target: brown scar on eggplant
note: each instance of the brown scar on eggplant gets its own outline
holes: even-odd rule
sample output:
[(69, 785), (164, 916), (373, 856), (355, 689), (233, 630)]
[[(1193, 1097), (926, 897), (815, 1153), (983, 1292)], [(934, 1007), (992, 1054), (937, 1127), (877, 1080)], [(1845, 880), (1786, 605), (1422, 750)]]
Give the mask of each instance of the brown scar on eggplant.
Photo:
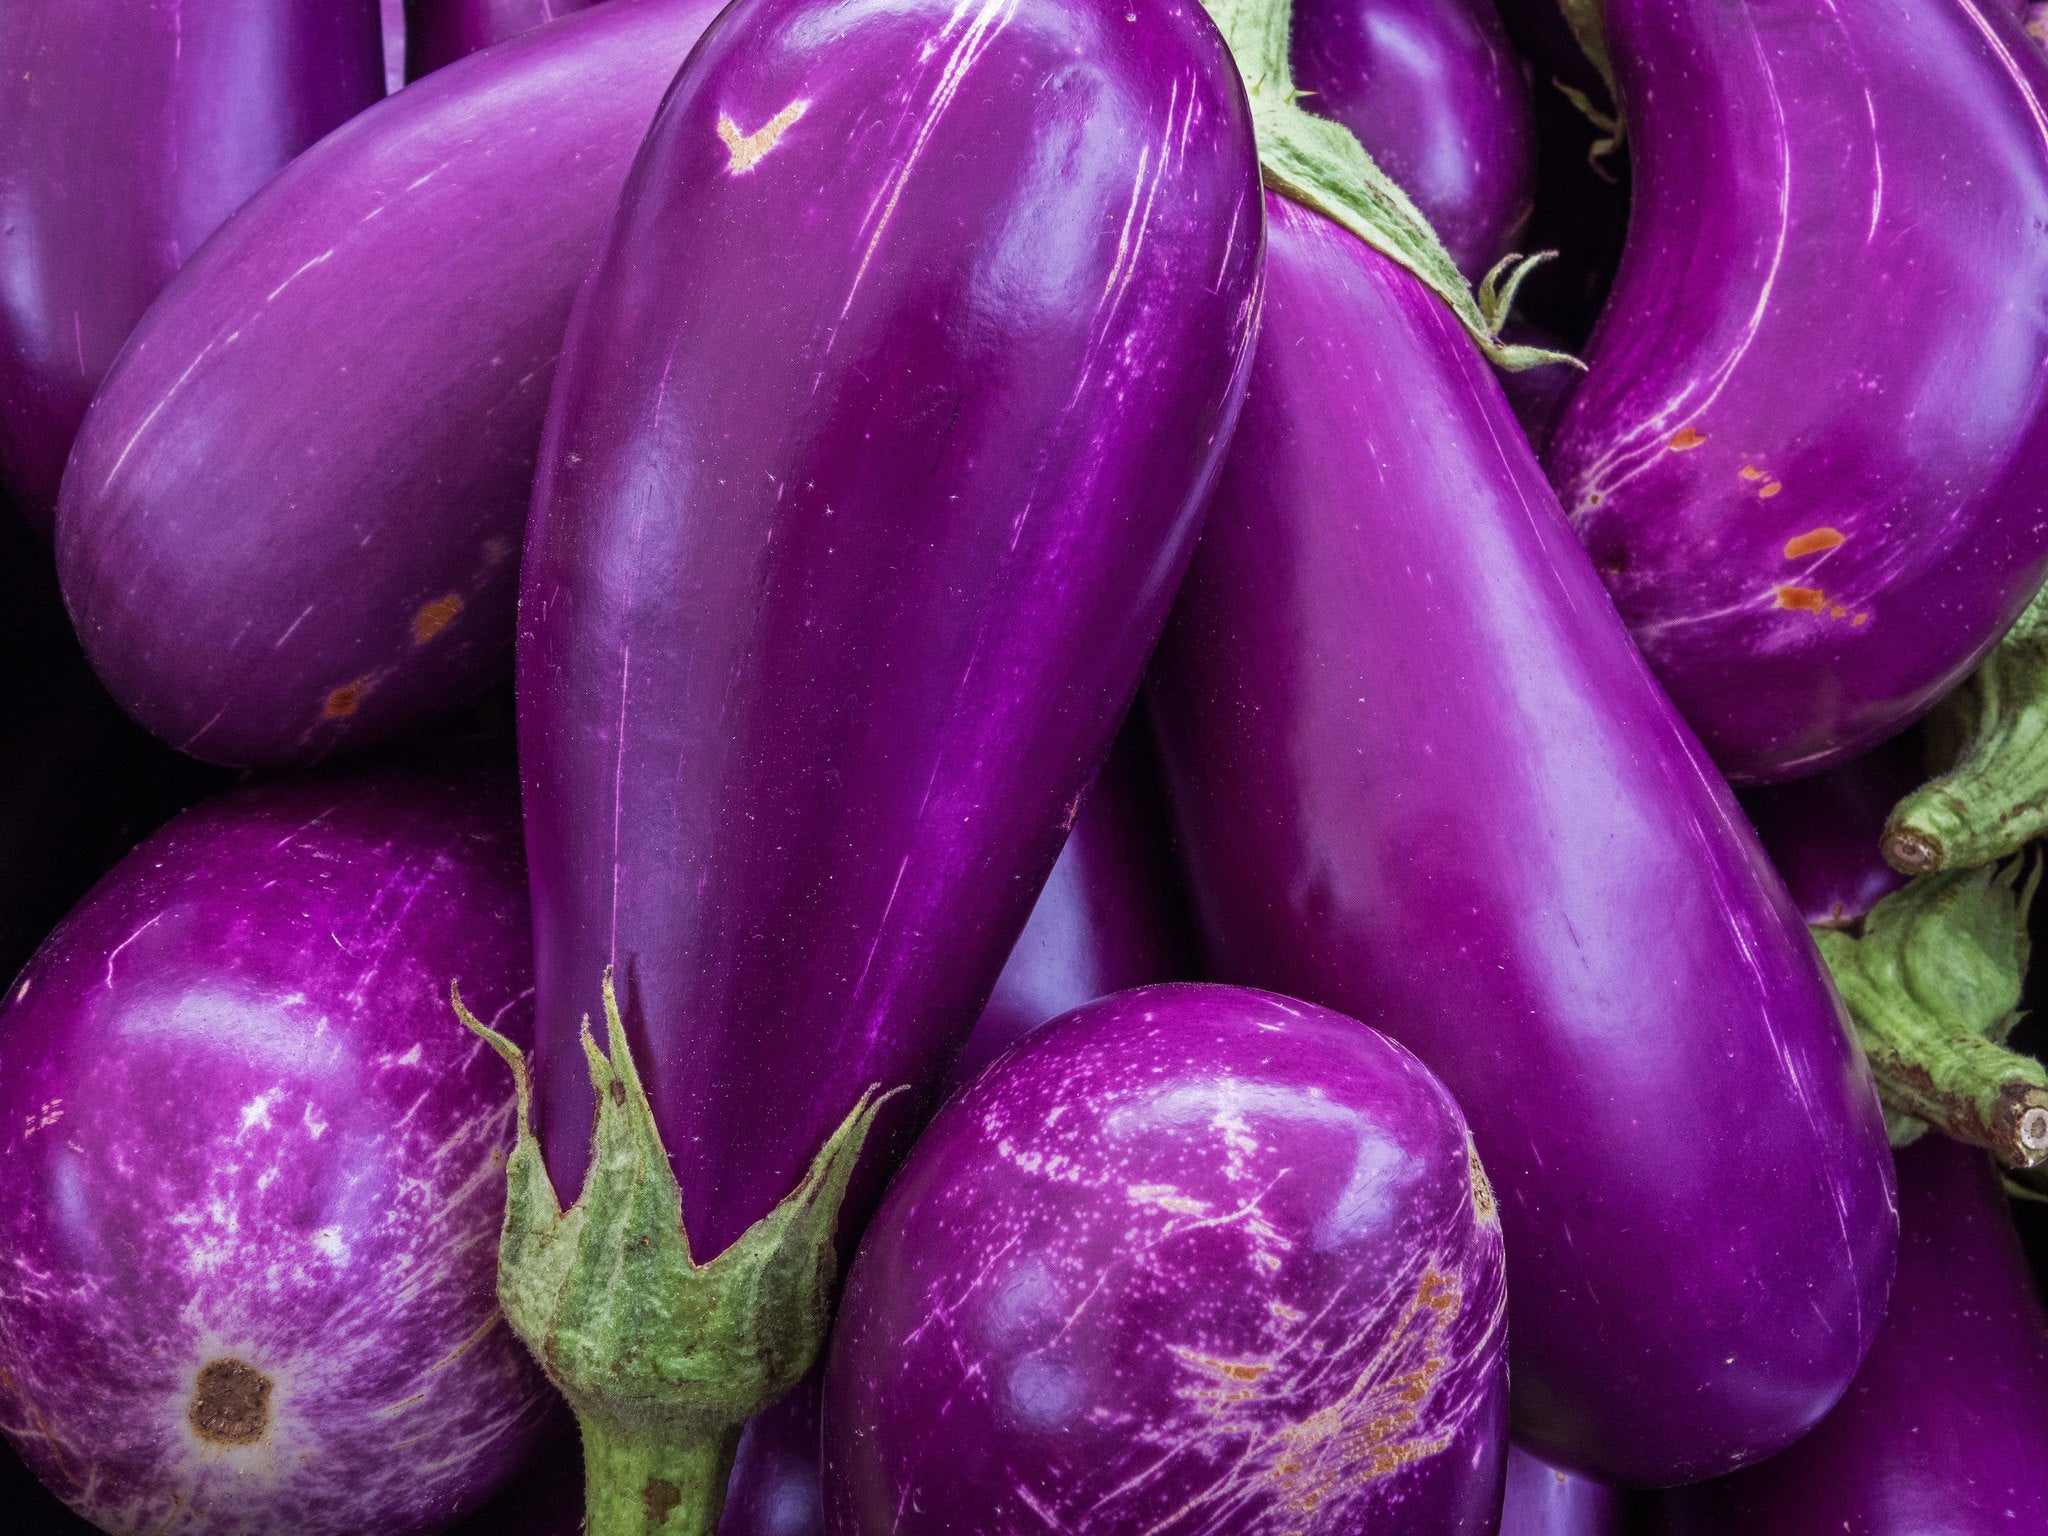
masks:
[(1741, 478), (1751, 482), (1765, 478), (1765, 472), (1752, 465), (1743, 465), (1738, 472)]
[(323, 715), (329, 719), (344, 718), (355, 713), (363, 697), (370, 689), (373, 680), (368, 677), (363, 677), (336, 688), (327, 695), (323, 705)]
[(243, 1446), (261, 1441), (269, 1426), (272, 1380), (245, 1362), (228, 1356), (210, 1361), (199, 1371), (187, 1417), (194, 1431), (203, 1439), (216, 1444)]
[(1681, 428), (1671, 436), (1667, 444), (1670, 451), (1679, 452), (1688, 451), (1704, 444), (1707, 440), (1705, 435), (1689, 426)]
[(424, 644), (435, 638), (455, 618), (463, 611), (465, 604), (460, 594), (451, 592), (422, 606), (412, 619), (410, 627), (415, 644)]
[(1758, 493), (1759, 499), (1768, 499), (1778, 494), (1783, 488), (1780, 482), (1773, 480), (1761, 487)]
[(1774, 588), (1776, 606), (1781, 609), (1825, 613), (1830, 605), (1824, 593), (1818, 589), (1791, 585), (1781, 585)]
[(799, 99), (790, 103), (752, 134), (743, 134), (732, 117), (721, 114), (715, 131), (730, 153), (729, 174), (740, 174), (750, 170), (775, 147), (783, 133), (802, 116), (809, 104), (807, 99)]
[(1782, 549), (1786, 559), (1797, 559), (1812, 554), (1836, 548), (1846, 543), (1846, 536), (1833, 527), (1822, 526), (1788, 540)]

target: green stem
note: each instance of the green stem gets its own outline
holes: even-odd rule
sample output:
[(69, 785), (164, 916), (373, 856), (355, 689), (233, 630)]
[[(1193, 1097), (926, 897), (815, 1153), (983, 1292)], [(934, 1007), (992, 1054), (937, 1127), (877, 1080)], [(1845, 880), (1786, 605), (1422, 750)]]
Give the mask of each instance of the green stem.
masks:
[(2048, 1074), (2036, 1060), (2004, 1048), (2014, 1022), (2029, 954), (2026, 918), (2040, 870), (2024, 871), (2021, 860), (2003, 868), (1974, 868), (1917, 879), (1875, 905), (1858, 934), (1817, 927), (1813, 933), (1853, 1019), (1887, 1108), (1895, 1144), (1911, 1140), (1922, 1122), (1959, 1140), (1988, 1148), (2009, 1166), (2029, 1167), (2048, 1158)]
[(1203, 0), (1233, 53), (1247, 90), (1266, 185), (1331, 219), (1416, 275), (1446, 303), (1489, 358), (1504, 368), (1519, 369), (1555, 362), (1577, 363), (1566, 354), (1503, 342), (1500, 333), (1519, 282), (1544, 256), (1509, 259), (1491, 273), (1476, 296), (1421, 212), (1403, 190), (1379, 168), (1348, 129), (1303, 110), (1291, 74), (1289, 52), (1292, 0)]
[(591, 1536), (711, 1536), (740, 1426), (788, 1392), (816, 1360), (827, 1332), (836, 1273), (836, 1228), (847, 1185), (885, 1096), (870, 1088), (819, 1150), (799, 1188), (705, 1265), (694, 1262), (683, 1222), (680, 1192), (626, 1037), (610, 971), (603, 978), (608, 1050), (599, 1050), (584, 1020), (583, 1048), (598, 1104), (591, 1159), (581, 1195), (563, 1211), (531, 1128), (530, 1078), (523, 1052), (474, 1018), (450, 989), (457, 1016), (501, 1055), (513, 1073), (518, 1132), (507, 1165), (507, 1210), (500, 1239), (498, 1293), (505, 1317), (576, 1413), (589, 1455), (587, 1519)]
[(1590, 147), (1588, 161), (1603, 177), (1608, 175), (1600, 163), (1626, 140), (1626, 124), (1607, 44), (1602, 0), (1558, 0), (1559, 7), (1576, 42), (1602, 82), (1612, 107), (1612, 115), (1600, 111), (1585, 94), (1559, 81), (1552, 82), (1604, 136)]
[(1886, 826), (1883, 847), (1886, 859), (1904, 873), (1921, 874), (1986, 863), (2009, 856), (2048, 830), (2048, 588), (2044, 588), (1970, 678), (1939, 705), (1932, 722), (1933, 732), (1962, 742), (1952, 769), (1899, 802)]
[(729, 1478), (741, 1431), (735, 1426), (698, 1434), (681, 1434), (632, 1427), (598, 1414), (581, 1419), (586, 1485), (586, 1536), (667, 1536), (672, 1533), (715, 1531), (724, 1505)]

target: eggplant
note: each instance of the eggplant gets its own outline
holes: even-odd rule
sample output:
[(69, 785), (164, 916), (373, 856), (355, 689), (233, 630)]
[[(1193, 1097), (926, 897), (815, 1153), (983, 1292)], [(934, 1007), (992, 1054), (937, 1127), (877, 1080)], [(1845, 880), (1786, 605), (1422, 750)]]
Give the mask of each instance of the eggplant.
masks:
[(404, 0), (406, 48), (406, 80), (415, 80), (469, 54), (520, 35), (536, 27), (587, 6), (593, 0)]
[(1621, 1491), (1578, 1476), (1551, 1465), (1517, 1446), (1511, 1446), (1507, 1461), (1506, 1482), (1499, 1536), (1623, 1536), (1627, 1528), (1628, 1503)]
[(302, 763), (400, 735), (473, 696), (510, 660), (520, 543), (549, 383), (572, 301), (639, 142), (671, 76), (718, 8), (716, 0), (626, 0), (569, 19), (443, 71), (372, 108), (302, 155), (195, 257), (150, 313), (94, 403), (66, 480), (56, 545), (66, 599), (95, 668), (124, 709), (180, 751), (234, 767)]
[(1886, 822), (1895, 804), (1924, 780), (1923, 745), (1917, 732), (1910, 732), (1823, 774), (1806, 779), (1745, 790), (1737, 796), (1803, 919), (1810, 927), (1855, 930), (1879, 901), (1905, 885), (1908, 879), (1885, 860), (1881, 847)]
[(1477, 283), (1513, 246), (1529, 216), (1533, 195), (1535, 144), (1528, 81), (1508, 45), (1491, 0), (1296, 0), (1292, 41), (1293, 73), (1316, 113), (1349, 128), (1377, 164), (1414, 200), (1467, 280)]
[(2048, 301), (2048, 67), (2003, 4), (1796, 0), (1764, 9), (1705, 0), (1614, 0), (1605, 7), (1608, 44), (1634, 144), (1632, 214), (1619, 273), (1545, 461), (1567, 511), (1650, 665), (1718, 765), (1736, 782), (1766, 782), (1819, 772), (1899, 732), (1963, 678), (2017, 617), (2048, 569)]
[(1802, 926), (1729, 793), (1651, 679), (1570, 531), (1490, 371), (1432, 297), (1380, 255), (1313, 213), (1269, 198), (1266, 311), (1248, 398), (1202, 539), (1155, 665), (1150, 698), (1209, 974), (1342, 1009), (1412, 1048), (1458, 1096), (1498, 1191), (1517, 1282), (1511, 1298), (1516, 1435), (1539, 1455), (1608, 1483), (1675, 1484), (1762, 1458), (1812, 1426), (1844, 1390), (1881, 1316), (1896, 1241), (1889, 1158), (1873, 1083)]
[(68, 451), (97, 386), (145, 309), (202, 241), (295, 154), (384, 94), (378, 0), (237, 0), (188, 7), (149, 0), (9, 0), (0, 13), (0, 485), (38, 529), (49, 533)]
[(14, 1128), (0, 1150), (0, 1426), (38, 1475), (74, 1509), (106, 1530), (309, 1535), (437, 1531), (480, 1504), (559, 1424), (559, 1405), (495, 1309), (492, 1286), (498, 1179), (513, 1132), (499, 1064), (448, 1021), (443, 989), (452, 974), (508, 1035), (530, 1034), (529, 933), (513, 775), (461, 755), (339, 777), (247, 786), (188, 811), (136, 850), (68, 917), (20, 976), (0, 1013), (0, 1120)]
[(1832, 1536), (1851, 1530), (1858, 1536), (1980, 1536), (2041, 1528), (2048, 1511), (2048, 1323), (1991, 1165), (1981, 1151), (1932, 1135), (1897, 1153), (1902, 1232), (1898, 1272), (1888, 1314), (1868, 1358), (1845, 1399), (1814, 1432), (1777, 1458), (1732, 1477), (1662, 1497), (1659, 1526), (1673, 1536)]
[[(583, 1421), (592, 1531), (709, 1531), (716, 1521), (739, 1424), (790, 1388), (818, 1353), (835, 1269), (834, 1228), (857, 1229), (983, 1005), (1132, 696), (1182, 570), (1240, 400), (1257, 304), (1263, 221), (1248, 106), (1221, 39), (1192, 0), (928, 0), (848, 11), (825, 0), (743, 0), (705, 34), (651, 128), (571, 324), (554, 390), (523, 558), (518, 718), (536, 932), (538, 1140), (523, 1137), (510, 1170), (500, 1297)], [(603, 996), (608, 1049), (585, 1043), (578, 1020)], [(887, 1109), (858, 1185), (845, 1196), (870, 1128)], [(623, 1250), (637, 1279), (622, 1291), (606, 1277)]]
[(1147, 722), (1139, 710), (1121, 731), (1106, 763), (1081, 801), (1073, 826), (950, 1076), (950, 1091), (966, 1084), (1015, 1041), (1050, 1020), (1096, 997), (1142, 985), (1195, 979), (1194, 942), (1189, 914), (1172, 865), (1163, 795)]
[(1497, 1208), (1456, 1102), (1413, 1055), (1353, 1020), (1264, 992), (1166, 984), (1089, 1003), (1034, 1034), (945, 1107), (918, 1143), (860, 1244), (835, 1332), (825, 1383), (825, 1498), (831, 1536), (926, 1536), (957, 1532), (1305, 1536), (1384, 1530), (1491, 1535), (1498, 1519), (1506, 1450), (1506, 1306)]

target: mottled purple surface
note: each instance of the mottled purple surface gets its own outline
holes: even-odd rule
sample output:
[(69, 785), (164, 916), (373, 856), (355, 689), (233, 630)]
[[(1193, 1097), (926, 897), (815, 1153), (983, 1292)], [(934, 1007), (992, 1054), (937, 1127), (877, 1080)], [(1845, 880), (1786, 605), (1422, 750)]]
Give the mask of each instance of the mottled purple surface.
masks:
[(456, 978), (478, 1014), (523, 1040), (530, 1020), (526, 901), (511, 773), (467, 761), (243, 788), (188, 812), (136, 850), (63, 924), (13, 986), (0, 1025), (0, 1426), (45, 1481), (105, 1529), (228, 1536), (389, 1536), (438, 1528), (479, 1504), (553, 1425), (552, 1394), (495, 1309), (495, 1254), (512, 1112), (503, 1063), (451, 1021), (446, 988)]
[(1082, 800), (1069, 835), (948, 1081), (952, 1089), (967, 1083), (1013, 1042), (1045, 1022), (1099, 996), (1141, 985), (1194, 979), (1197, 973), (1191, 922), (1173, 862), (1164, 802), (1148, 721), (1140, 709), (1125, 726), (1102, 769)]
[(1896, 1240), (1889, 1155), (1874, 1087), (1810, 941), (1726, 788), (1654, 685), (1573, 538), (1490, 371), (1445, 308), (1412, 277), (1324, 219), (1270, 198), (1266, 315), (1247, 402), (1202, 540), (1158, 658), (1151, 701), (1210, 973), (1341, 1008), (1412, 1047), (1459, 1097), (1498, 1190), (1511, 1256), (1516, 1433), (1539, 1453), (1612, 1482), (1675, 1483), (1768, 1455), (1820, 1418), (1848, 1382), (1881, 1316)]
[(464, 56), (518, 36), (542, 24), (586, 7), (593, 0), (405, 0), (406, 26), (406, 79), (414, 80)]
[(1533, 196), (1535, 138), (1526, 72), (1511, 52), (1491, 0), (1295, 0), (1291, 36), (1292, 68), (1307, 110), (1350, 128), (1374, 160), (1417, 203), (1468, 280), (1476, 282), (1511, 248), (1529, 214)]
[(377, 0), (217, 0), (189, 5), (161, 0), (8, 0), (0, 9), (0, 481), (32, 523), (48, 534), (67, 454), (98, 383), (145, 309), (204, 239), (297, 152), (383, 95), (382, 53)]
[(616, 0), (398, 92), (303, 155), (194, 258), (139, 329), (82, 430), (60, 513), (57, 549), (66, 598), (96, 668), (122, 706), (162, 738), (196, 757), (241, 766), (303, 762), (400, 734), (473, 695), (507, 662), (514, 623), (518, 554), (549, 385), (570, 308), (639, 140), (676, 68), (718, 8), (719, 0)]
[(1741, 782), (1812, 774), (1885, 739), (1928, 708), (1992, 646), (2040, 584), (2048, 550), (2048, 68), (2005, 4), (1901, 0), (1613, 0), (1605, 14), (1633, 146), (1634, 206), (1621, 268), (1587, 356), (1591, 368), (1561, 419), (1545, 460), (1572, 521), (1653, 669), (1724, 772)]
[(1897, 1154), (1902, 1226), (1898, 1275), (1887, 1317), (1869, 1357), (1840, 1406), (1810, 1435), (1774, 1460), (1738, 1476), (1664, 1496), (1661, 1529), (1678, 1536), (2002, 1536), (2048, 1527), (2048, 1326), (1994, 1169), (1984, 1153), (1931, 1132)]
[(1506, 1485), (1499, 1536), (1623, 1536), (1628, 1527), (1626, 1497), (1621, 1491), (1554, 1467), (1519, 1447), (1511, 1447), (1507, 1462)]
[(1784, 784), (1754, 787), (1738, 796), (1803, 919), (1812, 926), (1847, 927), (1858, 923), (1879, 900), (1907, 883), (1907, 877), (1890, 867), (1881, 853), (1881, 838), (1888, 816), (1898, 801), (1928, 779), (1919, 731), (1908, 733), (1822, 774)]
[(698, 1257), (716, 1254), (791, 1192), (810, 1158), (870, 1085), (915, 1087), (885, 1110), (867, 1174), (891, 1162), (981, 1009), (1134, 692), (1177, 583), (1242, 392), (1264, 227), (1247, 104), (1220, 37), (1194, 0), (938, 0), (849, 9), (827, 0), (745, 0), (707, 33), (654, 124), (564, 348), (526, 548), (519, 651), (520, 739), (535, 906), (541, 1130), (558, 1188), (581, 1186), (593, 1104), (577, 1030), (611, 964)]
[(1182, 984), (1141, 989), (1089, 1004), (1042, 1030), (948, 1105), (918, 1143), (863, 1241), (842, 1306), (826, 1378), (826, 1503), (834, 1536), (994, 1536), (1051, 1530), (1089, 1536), (1353, 1536), (1360, 1532), (1492, 1533), (1497, 1519), (1506, 1447), (1505, 1311), (1500, 1227), (1461, 1115), (1444, 1087), (1409, 1053), (1351, 1020), (1271, 994)]

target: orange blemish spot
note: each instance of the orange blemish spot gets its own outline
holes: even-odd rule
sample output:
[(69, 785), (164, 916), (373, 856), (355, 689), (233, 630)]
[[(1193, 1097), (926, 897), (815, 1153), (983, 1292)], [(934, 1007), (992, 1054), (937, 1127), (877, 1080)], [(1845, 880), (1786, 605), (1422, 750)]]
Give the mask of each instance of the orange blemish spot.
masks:
[(1782, 609), (1824, 613), (1830, 605), (1824, 594), (1819, 589), (1789, 585), (1775, 587), (1776, 606)]
[(1856, 615), (1850, 620), (1852, 627), (1860, 626), (1868, 621), (1869, 615), (1866, 613)]
[(1755, 481), (1764, 478), (1764, 472), (1751, 465), (1744, 465), (1739, 471), (1740, 477), (1746, 480)]
[(465, 605), (461, 596), (456, 593), (450, 593), (424, 605), (411, 620), (411, 633), (416, 644), (424, 644), (436, 637), (452, 620), (462, 612)]
[(1760, 488), (1758, 493), (1760, 498), (1767, 499), (1776, 495), (1782, 490), (1782, 483), (1775, 481), (1771, 481)]
[(323, 712), (326, 718), (333, 719), (350, 716), (356, 711), (362, 698), (371, 687), (371, 679), (364, 677), (335, 689), (328, 695), (324, 703)]
[(1838, 547), (1846, 542), (1846, 536), (1833, 527), (1820, 527), (1788, 540), (1782, 549), (1785, 559), (1795, 559)]
[(1687, 451), (1702, 445), (1707, 439), (1704, 435), (1690, 427), (1685, 427), (1678, 430), (1668, 441), (1668, 446), (1671, 451)]

